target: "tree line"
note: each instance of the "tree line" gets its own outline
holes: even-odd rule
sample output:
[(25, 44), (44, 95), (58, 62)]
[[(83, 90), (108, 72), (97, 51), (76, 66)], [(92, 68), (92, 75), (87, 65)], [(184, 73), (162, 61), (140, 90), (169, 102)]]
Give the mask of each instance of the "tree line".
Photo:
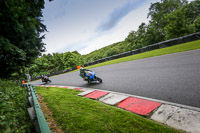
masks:
[(63, 71), (67, 69), (74, 68), (78, 66), (79, 65), (83, 65), (85, 62), (82, 56), (76, 51), (72, 52), (58, 53), (48, 54), (44, 54), (39, 58), (36, 59), (34, 63), (28, 68), (29, 72), (33, 78), (36, 78), (37, 76), (50, 74), (53, 73)]
[(41, 41), (45, 38), (40, 34), (47, 30), (45, 25), (42, 22), (42, 10), (44, 7), (44, 0), (33, 0), (29, 1), (23, 0), (0, 0), (0, 49), (0, 78), (5, 78), (12, 77), (16, 78), (27, 73), (35, 77), (42, 74), (49, 74), (57, 71), (61, 71), (96, 60), (110, 56), (124, 52), (136, 49), (166, 40), (182, 36), (200, 31), (200, 0), (196, 0), (189, 2), (186, 0), (162, 0), (159, 2), (151, 3), (147, 17), (150, 19), (148, 24), (141, 23), (136, 31), (132, 30), (124, 40), (94, 51), (86, 55), (80, 55), (77, 51), (71, 52), (47, 54), (40, 55), (45, 51), (45, 44)]
[(200, 31), (200, 0), (195, 0), (190, 2), (189, 4), (187, 0), (161, 0), (160, 2), (156, 2), (151, 4), (147, 16), (150, 20), (148, 24), (142, 23), (138, 27), (137, 31), (131, 31), (124, 41), (115, 43), (101, 49), (91, 52), (90, 54), (84, 55), (84, 57), (87, 63), (96, 60), (117, 54), (125, 52), (143, 47), (163, 41), (183, 36), (189, 34), (195, 33)]
[(44, 0), (0, 0), (0, 71), (0, 78), (9, 78), (13, 76), (23, 74), (26, 67), (33, 63), (35, 59), (45, 51), (45, 45), (42, 41), (45, 36), (40, 34), (46, 31), (46, 26), (42, 22), (42, 10), (44, 7)]
[(103, 58), (121, 53), (153, 44), (159, 42), (178, 37), (193, 33), (200, 31), (200, 0), (195, 0), (189, 3), (187, 0), (162, 0), (159, 2), (152, 3), (149, 9), (147, 16), (150, 20), (148, 24), (142, 23), (138, 27), (137, 31), (131, 31), (124, 41), (115, 43), (100, 49), (94, 51), (89, 54), (85, 55), (81, 55), (77, 52), (56, 53), (44, 55), (36, 60), (35, 64), (31, 66), (30, 72), (35, 75), (43, 73), (52, 73), (58, 71), (62, 71), (66, 69), (73, 68), (79, 65), (97, 60)]

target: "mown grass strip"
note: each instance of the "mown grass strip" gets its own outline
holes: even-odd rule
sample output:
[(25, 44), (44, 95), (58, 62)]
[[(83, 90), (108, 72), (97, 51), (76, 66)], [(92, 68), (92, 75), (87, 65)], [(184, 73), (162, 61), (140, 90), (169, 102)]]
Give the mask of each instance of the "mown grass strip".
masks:
[(48, 104), (47, 105), (53, 113), (54, 119), (59, 123), (62, 128), (64, 132), (68, 132), (97, 133), (105, 133), (122, 132), (126, 133), (128, 132), (133, 133), (131, 132), (138, 133), (153, 133), (157, 132), (168, 133), (177, 133), (182, 131), (176, 130), (166, 126), (162, 125), (140, 116), (124, 110), (111, 106), (104, 104), (100, 102), (83, 97), (76, 96), (82, 91), (68, 89), (56, 88), (36, 87), (38, 93), (44, 97), (44, 101)]
[(176, 45), (169, 47), (164, 48), (150, 51), (134, 55), (121, 58), (105, 62), (90, 66), (86, 67), (87, 68), (91, 68), (98, 67), (106, 65), (116, 64), (117, 63), (129, 61), (134, 60), (146, 58), (157, 56), (169, 54), (181, 52), (197, 49), (200, 49), (200, 40), (198, 40), (196, 41), (190, 42), (177, 45)]

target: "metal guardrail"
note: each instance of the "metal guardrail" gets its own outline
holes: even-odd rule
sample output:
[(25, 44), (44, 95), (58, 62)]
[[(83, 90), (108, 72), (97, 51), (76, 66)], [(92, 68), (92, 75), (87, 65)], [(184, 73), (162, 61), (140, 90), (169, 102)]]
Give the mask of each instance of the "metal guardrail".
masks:
[(28, 108), (28, 112), (30, 117), (34, 124), (36, 132), (39, 133), (51, 133), (50, 129), (47, 123), (40, 106), (38, 101), (37, 94), (33, 85), (30, 85), (26, 84), (25, 86), (27, 87), (28, 91), (28, 95), (29, 95), (28, 99), (31, 106), (32, 107)]
[(94, 65), (100, 63), (105, 62), (107, 61), (116, 59), (132, 55), (141, 53), (153, 50), (167, 47), (179, 44), (193, 41), (198, 40), (200, 39), (200, 32), (196, 32), (198, 33), (195, 33), (181, 37), (176, 38), (161, 42), (155, 44), (149, 45), (148, 46), (137, 49), (130, 51), (126, 52), (111, 56), (90, 62), (86, 64), (84, 64), (85, 67), (88, 66)]
[[(97, 60), (95, 60), (95, 61), (84, 64), (85, 67), (93, 65), (104, 62), (120, 58), (132, 55), (141, 53), (153, 50), (167, 47), (179, 44), (193, 41), (198, 40), (200, 39), (200, 32), (198, 32), (196, 33), (190, 34), (185, 36), (176, 38), (161, 42), (146, 46), (147, 47), (141, 47), (143, 48), (136, 49), (126, 52), (111, 56)], [(54, 72), (48, 75), (49, 76), (57, 75), (60, 74), (72, 71), (78, 69), (76, 68), (72, 68), (70, 69), (64, 70), (62, 71)], [(37, 78), (33, 80), (39, 79), (40, 78)]]

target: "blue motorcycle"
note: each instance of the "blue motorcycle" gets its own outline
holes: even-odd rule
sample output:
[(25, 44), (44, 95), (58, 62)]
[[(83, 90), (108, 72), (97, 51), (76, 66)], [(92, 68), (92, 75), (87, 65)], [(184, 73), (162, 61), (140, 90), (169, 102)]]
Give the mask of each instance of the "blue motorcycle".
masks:
[(102, 83), (102, 79), (98, 77), (97, 78), (95, 72), (93, 72), (93, 71), (82, 68), (81, 70), (80, 68), (80, 76), (85, 80), (83, 81), (87, 81), (90, 85), (90, 83)]

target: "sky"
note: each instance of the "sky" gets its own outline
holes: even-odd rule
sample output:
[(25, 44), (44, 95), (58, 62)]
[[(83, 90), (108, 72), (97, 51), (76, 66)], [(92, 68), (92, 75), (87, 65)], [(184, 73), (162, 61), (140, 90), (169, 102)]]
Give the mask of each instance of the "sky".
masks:
[(42, 41), (45, 43), (46, 51), (45, 53), (63, 53), (69, 51), (77, 51), (81, 54), (84, 55), (101, 48), (114, 43), (119, 42), (124, 40), (132, 30), (136, 31), (141, 23), (144, 22), (148, 24), (147, 16), (149, 9), (151, 3), (154, 3), (160, 0), (55, 0), (51, 2), (45, 0), (45, 8), (43, 11), (43, 22), (47, 27), (48, 32), (45, 32), (45, 39)]

